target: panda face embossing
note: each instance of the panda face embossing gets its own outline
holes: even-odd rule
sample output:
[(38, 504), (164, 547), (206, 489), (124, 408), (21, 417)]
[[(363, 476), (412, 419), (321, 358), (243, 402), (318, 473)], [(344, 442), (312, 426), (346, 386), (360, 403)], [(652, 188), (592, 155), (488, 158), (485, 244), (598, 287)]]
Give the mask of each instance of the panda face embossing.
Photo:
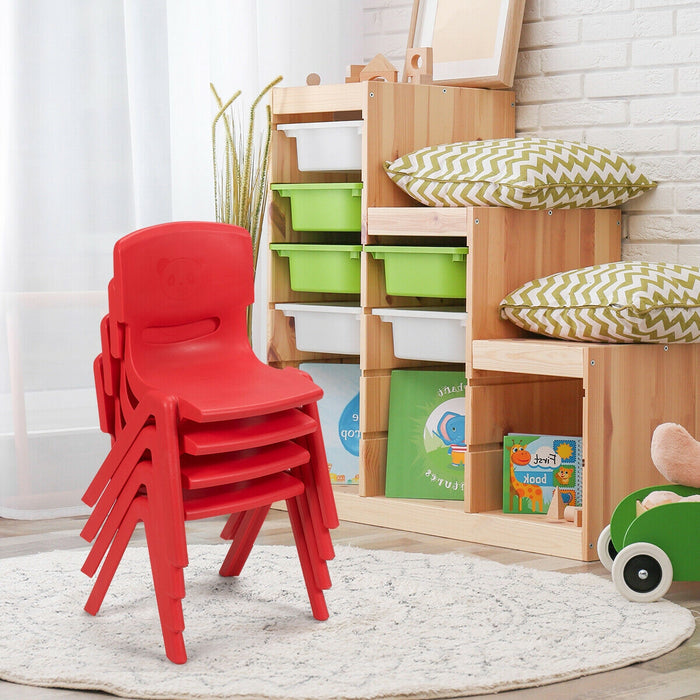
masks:
[(203, 264), (198, 260), (187, 258), (161, 259), (158, 264), (159, 277), (162, 289), (169, 298), (176, 300), (184, 300), (192, 296), (201, 285), (203, 278)]

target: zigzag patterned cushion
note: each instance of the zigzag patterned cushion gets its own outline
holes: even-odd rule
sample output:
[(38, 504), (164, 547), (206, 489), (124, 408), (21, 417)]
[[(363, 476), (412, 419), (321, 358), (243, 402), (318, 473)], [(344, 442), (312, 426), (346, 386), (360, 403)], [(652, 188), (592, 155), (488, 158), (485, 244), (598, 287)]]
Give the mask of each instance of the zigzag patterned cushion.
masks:
[(531, 281), (511, 293), (500, 302), (500, 315), (526, 330), (556, 338), (584, 341), (635, 343), (658, 343), (697, 342), (700, 338), (700, 268), (682, 265), (640, 262), (614, 262), (556, 274)]
[(620, 156), (605, 149), (579, 143), (533, 137), (463, 142), (423, 148), (384, 165), (387, 174), (397, 185), (418, 201), (428, 206), (501, 206), (520, 209), (585, 208), (616, 206), (656, 186)]

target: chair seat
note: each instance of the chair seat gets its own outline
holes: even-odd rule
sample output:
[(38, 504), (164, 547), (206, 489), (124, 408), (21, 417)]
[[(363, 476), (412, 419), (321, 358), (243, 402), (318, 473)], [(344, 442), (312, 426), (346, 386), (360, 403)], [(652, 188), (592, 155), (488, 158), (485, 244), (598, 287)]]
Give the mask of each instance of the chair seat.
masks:
[(278, 369), (257, 361), (246, 363), (244, 367), (233, 361), (223, 361), (190, 367), (179, 365), (173, 368), (166, 363), (152, 364), (144, 372), (142, 367), (138, 374), (127, 371), (130, 384), (136, 393), (150, 389), (160, 390), (178, 399), (179, 418), (196, 422), (212, 422), (264, 415), (309, 404), (322, 398), (323, 392), (307, 375), (293, 368)]
[(214, 455), (196, 458), (185, 455), (181, 460), (181, 473), (183, 487), (187, 489), (203, 489), (232, 483), (235, 478), (244, 481), (279, 472), (306, 464), (310, 458), (309, 451), (291, 441), (278, 444), (224, 455)]
[(194, 520), (227, 514), (237, 511), (250, 510), (258, 508), (275, 501), (287, 500), (304, 492), (303, 483), (298, 479), (285, 472), (270, 475), (253, 480), (231, 484), (221, 487), (208, 488), (184, 492), (183, 497), (185, 520)]
[(241, 419), (235, 422), (215, 423), (202, 423), (186, 422), (181, 427), (181, 440), (183, 452), (192, 455), (215, 454), (258, 447), (293, 439), (312, 433), (318, 428), (317, 421), (298, 409), (289, 409), (274, 414), (257, 416)]

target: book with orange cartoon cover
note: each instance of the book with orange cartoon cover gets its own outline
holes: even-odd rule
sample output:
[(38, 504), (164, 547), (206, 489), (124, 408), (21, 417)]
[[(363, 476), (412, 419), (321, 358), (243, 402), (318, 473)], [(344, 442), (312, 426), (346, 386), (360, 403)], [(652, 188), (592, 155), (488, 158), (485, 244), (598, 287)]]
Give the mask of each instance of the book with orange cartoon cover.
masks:
[(554, 492), (557, 487), (565, 506), (582, 506), (582, 478), (583, 466), (581, 437), (549, 435), (511, 434), (504, 436), (503, 449), (503, 512), (508, 513), (546, 514), (551, 503)]

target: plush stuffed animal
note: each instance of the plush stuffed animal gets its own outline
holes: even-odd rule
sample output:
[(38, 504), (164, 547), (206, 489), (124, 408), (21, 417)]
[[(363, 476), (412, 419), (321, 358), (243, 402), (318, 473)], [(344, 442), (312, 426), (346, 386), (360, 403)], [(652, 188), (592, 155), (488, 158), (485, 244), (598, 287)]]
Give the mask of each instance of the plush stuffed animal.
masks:
[[(664, 423), (657, 426), (653, 434), (651, 444), (651, 458), (658, 471), (670, 482), (695, 488), (700, 488), (700, 442), (694, 439), (683, 426), (675, 423)], [(671, 491), (659, 489), (648, 494), (637, 506), (644, 510), (667, 503), (671, 503), (683, 500), (700, 501), (700, 495), (694, 495), (683, 497)]]
[(700, 442), (694, 439), (683, 426), (675, 423), (664, 423), (657, 426), (653, 434), (651, 444), (651, 455), (652, 461), (660, 473), (670, 482), (700, 489)]

